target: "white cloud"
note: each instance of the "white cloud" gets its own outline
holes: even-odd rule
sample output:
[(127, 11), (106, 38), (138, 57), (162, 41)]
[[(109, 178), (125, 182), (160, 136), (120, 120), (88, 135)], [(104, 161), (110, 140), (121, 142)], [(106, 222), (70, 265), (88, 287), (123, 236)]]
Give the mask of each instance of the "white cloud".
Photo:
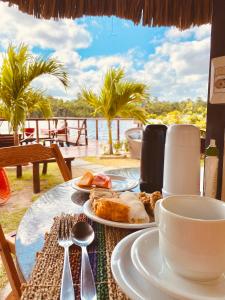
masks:
[(205, 25), (203, 25), (199, 27), (195, 27), (195, 38), (198, 40), (200, 40), (208, 37), (209, 38), (211, 34), (211, 25), (207, 24)]
[(191, 98), (202, 97), (206, 99), (208, 87), (209, 54), (210, 44), (210, 31), (211, 29), (209, 25), (204, 25), (199, 27), (194, 27), (185, 31), (181, 31), (175, 28), (171, 28), (167, 30), (164, 36), (164, 40), (155, 48), (155, 52), (149, 56), (148, 60), (143, 67), (143, 69), (138, 71), (133, 77), (141, 79), (151, 86), (152, 94), (163, 100), (181, 100)]
[(145, 65), (143, 69), (136, 74), (137, 77), (143, 80), (152, 87), (152, 94), (164, 100), (181, 100), (189, 98), (195, 98), (199, 96), (205, 98), (207, 93), (209, 58), (209, 39), (207, 38), (200, 41), (182, 41), (178, 43), (166, 42), (156, 48), (155, 54), (149, 56), (149, 60)]
[(178, 40), (190, 38), (192, 35), (192, 30), (190, 29), (182, 31), (175, 27), (174, 27), (170, 28), (170, 29), (166, 31), (165, 38), (169, 40)]
[(63, 96), (64, 89), (59, 87), (60, 83), (59, 83), (52, 77), (42, 77), (36, 80), (33, 86), (40, 87), (45, 90), (50, 94), (60, 97), (73, 98), (78, 94), (83, 87), (90, 88), (97, 92), (102, 82), (104, 75), (108, 68), (115, 66), (119, 66), (123, 67), (127, 70), (131, 70), (133, 66), (133, 51), (129, 51), (122, 55), (115, 55), (107, 56), (91, 57), (86, 59), (82, 59), (75, 51), (60, 50), (55, 52), (53, 56), (59, 59), (60, 57), (60, 61), (64, 63), (66, 68), (70, 74), (71, 82), (70, 88), (67, 89), (67, 93)]
[(197, 40), (200, 40), (210, 36), (211, 30), (211, 26), (208, 24), (197, 27), (192, 27), (186, 30), (179, 30), (179, 29), (175, 27), (171, 27), (170, 29), (166, 31), (165, 35), (165, 39), (171, 41), (176, 41), (185, 40), (191, 38), (193, 38)]
[(7, 47), (9, 42), (17, 44), (24, 42), (30, 45), (30, 47), (38, 47), (56, 50), (61, 49), (68, 49), (87, 48), (91, 43), (92, 39), (90, 34), (84, 25), (78, 25), (72, 20), (63, 20), (57, 21), (51, 20), (37, 19), (32, 16), (22, 13), (15, 7), (8, 7), (6, 3), (0, 2), (0, 26), (1, 30), (0, 35), (2, 46)]

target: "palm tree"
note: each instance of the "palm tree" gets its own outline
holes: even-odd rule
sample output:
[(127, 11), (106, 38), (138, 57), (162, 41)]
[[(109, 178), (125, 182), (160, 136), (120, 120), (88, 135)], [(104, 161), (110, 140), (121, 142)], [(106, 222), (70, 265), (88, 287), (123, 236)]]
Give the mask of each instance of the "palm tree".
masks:
[[(63, 65), (52, 58), (45, 59), (40, 57), (34, 57), (29, 53), (28, 46), (24, 44), (20, 44), (18, 48), (12, 45), (9, 45), (1, 67), (0, 76), (0, 97), (2, 106), (4, 110), (4, 116), (9, 122), (14, 135), (14, 140), (16, 145), (19, 143), (18, 138), (18, 134), (19, 128), (24, 126), (27, 113), (32, 110), (32, 106), (38, 106), (38, 99), (43, 102), (43, 96), (40, 91), (34, 91), (30, 85), (32, 81), (43, 74), (47, 74), (55, 76), (66, 88), (69, 84), (68, 76), (63, 67)], [(31, 100), (33, 96), (35, 99)]]
[(112, 129), (111, 127), (112, 121), (115, 117), (131, 117), (145, 124), (147, 117), (147, 113), (141, 106), (148, 97), (147, 89), (146, 85), (138, 82), (124, 80), (125, 74), (122, 68), (116, 69), (112, 68), (107, 71), (104, 80), (104, 82), (99, 95), (95, 94), (93, 91), (86, 89), (82, 89), (81, 98), (87, 101), (95, 110), (93, 115), (100, 114), (106, 118), (107, 122), (108, 131), (108, 135), (109, 153), (113, 155)]
[(29, 90), (26, 95), (27, 96), (26, 103), (27, 107), (28, 117), (35, 111), (40, 111), (41, 113), (44, 118), (48, 118), (52, 116), (51, 102), (50, 102), (49, 98), (44, 95), (43, 92), (36, 90)]

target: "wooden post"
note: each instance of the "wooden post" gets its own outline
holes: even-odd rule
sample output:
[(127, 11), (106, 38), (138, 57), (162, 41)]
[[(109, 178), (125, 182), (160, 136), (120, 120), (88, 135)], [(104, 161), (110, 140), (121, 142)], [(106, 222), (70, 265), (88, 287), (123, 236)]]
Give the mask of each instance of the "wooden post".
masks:
[(40, 193), (40, 181), (39, 166), (39, 162), (34, 162), (33, 165), (33, 193)]
[(39, 142), (39, 124), (37, 119), (36, 121), (36, 138), (38, 144)]
[(18, 165), (17, 167), (16, 165), (16, 177), (18, 178), (22, 178), (22, 165)]
[(48, 128), (49, 134), (49, 138), (51, 138), (50, 127), (50, 120), (48, 118)]
[(68, 124), (66, 119), (64, 120), (65, 128), (65, 135), (66, 133), (65, 139), (66, 137), (66, 143), (68, 147)]
[(84, 123), (85, 127), (85, 144), (87, 147), (88, 143), (88, 138), (87, 125), (87, 120), (86, 118)]
[[(225, 116), (225, 104), (209, 104), (209, 90), (208, 88), (208, 95), (207, 118), (206, 145), (208, 145), (210, 139), (216, 139), (216, 143), (219, 150), (219, 166), (218, 175), (217, 198), (221, 199), (222, 177), (223, 155), (224, 145)], [(213, 0), (213, 12), (211, 34), (211, 43), (210, 62), (212, 58), (223, 56), (225, 55), (225, 36), (224, 38), (225, 19), (224, 15), (225, 9), (225, 1), (217, 0)], [(209, 89), (210, 87), (210, 75), (209, 77)]]
[(46, 175), (47, 173), (48, 166), (48, 162), (47, 161), (43, 163), (42, 174), (42, 175)]
[(98, 140), (98, 119), (96, 119), (96, 140)]
[(117, 141), (120, 141), (120, 121), (121, 120), (117, 119)]

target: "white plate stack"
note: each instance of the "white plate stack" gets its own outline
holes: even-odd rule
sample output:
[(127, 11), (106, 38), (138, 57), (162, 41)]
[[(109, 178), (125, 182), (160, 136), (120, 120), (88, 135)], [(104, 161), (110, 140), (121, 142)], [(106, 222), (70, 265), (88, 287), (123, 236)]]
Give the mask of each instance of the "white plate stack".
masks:
[(176, 194), (183, 194), (200, 195), (200, 133), (199, 129), (195, 126), (191, 125), (170, 125), (167, 131), (165, 148), (164, 169), (163, 189), (162, 192), (164, 197)]

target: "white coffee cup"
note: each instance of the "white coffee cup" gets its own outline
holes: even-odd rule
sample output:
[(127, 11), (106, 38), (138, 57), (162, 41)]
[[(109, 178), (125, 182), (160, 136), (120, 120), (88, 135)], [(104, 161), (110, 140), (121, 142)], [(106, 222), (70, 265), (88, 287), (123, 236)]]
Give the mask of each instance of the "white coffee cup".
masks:
[(156, 221), (159, 227), (159, 246), (161, 253), (164, 258), (166, 263), (172, 270), (181, 275), (190, 279), (197, 280), (206, 281), (215, 279), (222, 275), (225, 270), (225, 203), (221, 201), (207, 197), (187, 195), (178, 195), (165, 198), (157, 202), (155, 210), (155, 215)]

